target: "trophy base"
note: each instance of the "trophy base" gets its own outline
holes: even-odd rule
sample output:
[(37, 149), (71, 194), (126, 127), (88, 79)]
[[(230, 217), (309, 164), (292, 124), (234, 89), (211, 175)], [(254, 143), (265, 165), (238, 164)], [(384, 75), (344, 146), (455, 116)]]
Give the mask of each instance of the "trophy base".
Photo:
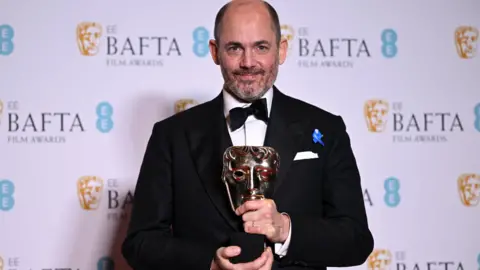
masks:
[(238, 246), (241, 248), (241, 252), (238, 256), (230, 258), (230, 262), (234, 264), (239, 263), (244, 263), (253, 261), (261, 256), (265, 249), (265, 245), (266, 239), (265, 235), (257, 234), (250, 234), (242, 232), (237, 232), (230, 236), (229, 246)]

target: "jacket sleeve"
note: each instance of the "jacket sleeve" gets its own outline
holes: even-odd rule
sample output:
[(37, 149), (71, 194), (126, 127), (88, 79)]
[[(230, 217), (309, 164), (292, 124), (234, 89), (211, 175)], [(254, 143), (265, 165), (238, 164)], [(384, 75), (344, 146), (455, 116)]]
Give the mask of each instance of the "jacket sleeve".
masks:
[(122, 253), (126, 260), (133, 269), (209, 269), (217, 247), (205, 246), (205, 244), (174, 237), (171, 230), (173, 206), (172, 201), (172, 164), (171, 145), (169, 141), (170, 130), (166, 121), (155, 124), (144, 156), (134, 194), (131, 218), (127, 232), (127, 236), (122, 245)]
[(374, 241), (368, 225), (359, 172), (343, 119), (338, 115), (335, 126), (335, 130), (332, 134), (333, 138), (329, 143), (333, 146), (327, 151), (326, 165), (323, 177), (323, 189), (322, 194), (324, 211), (322, 216), (316, 216), (303, 213), (289, 213), (292, 224), (292, 237), (287, 255), (281, 259), (281, 265), (301, 265), (314, 268), (333, 267), (349, 267), (363, 264), (373, 250)]

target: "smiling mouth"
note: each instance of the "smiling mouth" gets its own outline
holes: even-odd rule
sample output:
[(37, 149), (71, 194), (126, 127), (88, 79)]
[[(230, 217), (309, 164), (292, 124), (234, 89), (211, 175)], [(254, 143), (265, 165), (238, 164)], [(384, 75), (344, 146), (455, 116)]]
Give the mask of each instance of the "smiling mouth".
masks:
[(239, 75), (240, 78), (246, 80), (251, 80), (255, 79), (258, 75), (259, 74), (242, 74), (244, 75)]
[(257, 72), (241, 73), (237, 73), (234, 75), (241, 79), (246, 80), (252, 80), (257, 78), (263, 74), (263, 72), (259, 71)]

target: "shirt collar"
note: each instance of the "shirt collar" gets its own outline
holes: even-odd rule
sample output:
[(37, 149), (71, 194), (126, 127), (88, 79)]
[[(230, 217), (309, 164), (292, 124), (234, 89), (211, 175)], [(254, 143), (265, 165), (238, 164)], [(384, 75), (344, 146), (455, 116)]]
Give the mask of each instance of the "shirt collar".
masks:
[[(250, 106), (251, 103), (246, 103), (239, 101), (229, 93), (225, 90), (222, 90), (223, 95), (224, 107), (224, 114), (226, 118), (228, 117), (229, 113), (230, 110), (237, 107), (246, 107)], [(266, 98), (267, 104), (267, 109), (268, 115), (270, 118), (271, 105), (272, 107), (273, 90), (271, 87), (262, 97), (262, 98)]]

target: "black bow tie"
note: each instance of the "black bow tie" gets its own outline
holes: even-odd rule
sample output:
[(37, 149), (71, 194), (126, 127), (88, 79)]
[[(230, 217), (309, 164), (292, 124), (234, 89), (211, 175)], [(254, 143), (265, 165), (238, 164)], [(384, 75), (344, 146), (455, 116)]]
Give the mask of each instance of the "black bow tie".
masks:
[(230, 110), (230, 127), (232, 131), (233, 131), (241, 127), (249, 116), (252, 115), (256, 118), (263, 121), (267, 123), (268, 120), (267, 103), (265, 98), (262, 98), (253, 102), (249, 107), (242, 108), (238, 107)]

